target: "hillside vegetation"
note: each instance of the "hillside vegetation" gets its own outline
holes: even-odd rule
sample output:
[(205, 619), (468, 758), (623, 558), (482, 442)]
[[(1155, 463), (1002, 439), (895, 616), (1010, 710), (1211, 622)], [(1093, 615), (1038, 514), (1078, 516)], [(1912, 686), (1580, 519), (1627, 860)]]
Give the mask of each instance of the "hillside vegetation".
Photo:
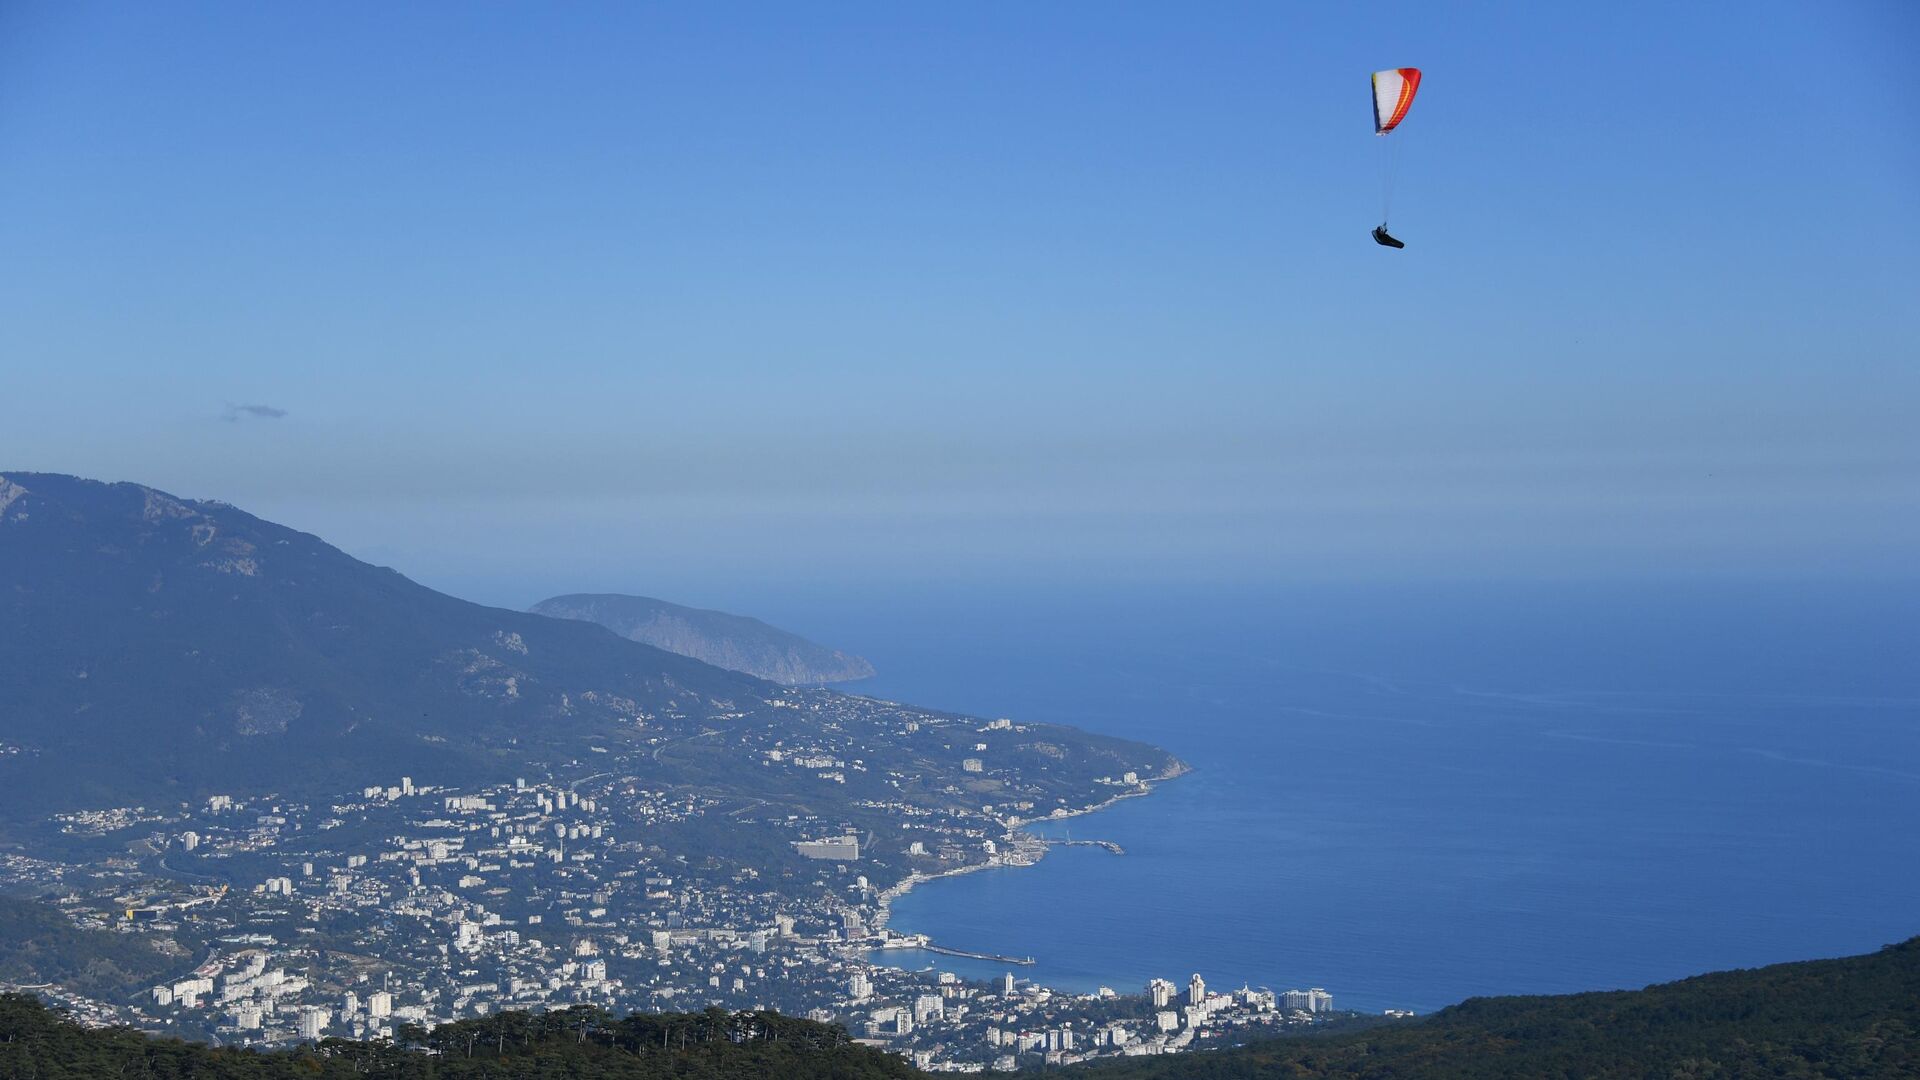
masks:
[(1750, 1077), (1864, 1078), (1920, 1076), (1920, 937), (1871, 955), (1709, 974), (1634, 991), (1472, 999), (1414, 1023), (1389, 1025), (1345, 1036), (1268, 1041), (1213, 1053), (1138, 1059), (1088, 1069), (1089, 1080), (1236, 1080), (1240, 1078), (1534, 1078)]
[(20, 985), (55, 984), (94, 998), (118, 1000), (165, 977), (180, 961), (159, 951), (145, 937), (82, 929), (51, 904), (0, 895), (0, 980)]
[(217, 791), (339, 792), (405, 774), (432, 783), (510, 778), (540, 762), (584, 755), (592, 743), (622, 734), (637, 713), (700, 718), (762, 706), (773, 685), (628, 640), (592, 624), (485, 607), (434, 592), (391, 570), (368, 565), (313, 537), (216, 502), (184, 500), (137, 484), (109, 484), (52, 474), (8, 473), (0, 482), (0, 700), (7, 702), (0, 738), (0, 815), (85, 807), (178, 804)]

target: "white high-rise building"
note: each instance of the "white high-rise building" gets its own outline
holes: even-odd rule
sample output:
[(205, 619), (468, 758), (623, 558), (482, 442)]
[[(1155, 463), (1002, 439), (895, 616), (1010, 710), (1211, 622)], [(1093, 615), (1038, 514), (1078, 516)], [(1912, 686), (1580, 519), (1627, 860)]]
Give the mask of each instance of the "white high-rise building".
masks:
[(322, 1037), (331, 1019), (328, 1009), (317, 1007), (306, 1007), (301, 1009), (298, 1019), (298, 1032), (301, 1039), (309, 1041), (316, 1041)]
[(1010, 972), (1008, 972), (1003, 975), (1001, 982), (1001, 992), (1002, 996), (1010, 997), (1014, 995), (1016, 984), (1015, 976)]
[(392, 1014), (392, 996), (388, 991), (376, 991), (369, 995), (367, 1002), (367, 1012), (370, 1017), (386, 1017)]
[(1204, 1006), (1206, 999), (1206, 991), (1204, 981), (1200, 974), (1196, 973), (1191, 976), (1188, 985), (1188, 1006)]
[(849, 981), (849, 993), (852, 1000), (859, 1001), (869, 998), (873, 992), (870, 980), (865, 972), (854, 972)]
[(1171, 1004), (1176, 991), (1174, 984), (1164, 979), (1156, 978), (1149, 981), (1146, 988), (1153, 1008), (1157, 1010), (1165, 1009)]
[(175, 1003), (184, 1003), (189, 999), (211, 993), (213, 989), (213, 979), (203, 977), (184, 980), (174, 983), (171, 989)]
[(1331, 995), (1321, 988), (1315, 988), (1308, 990), (1292, 990), (1279, 995), (1278, 1002), (1283, 1009), (1304, 1011), (1311, 1013), (1324, 1013), (1333, 1011), (1333, 1003)]

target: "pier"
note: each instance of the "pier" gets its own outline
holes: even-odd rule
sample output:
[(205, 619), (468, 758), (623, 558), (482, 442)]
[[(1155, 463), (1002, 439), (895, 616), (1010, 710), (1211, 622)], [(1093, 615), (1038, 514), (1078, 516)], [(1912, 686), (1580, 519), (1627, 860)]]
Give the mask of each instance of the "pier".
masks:
[(1090, 846), (1099, 847), (1115, 855), (1125, 855), (1123, 847), (1115, 842), (1100, 840), (1082, 840), (1047, 838), (1040, 838), (1041, 842), (1050, 846)]
[(1036, 962), (1033, 957), (1014, 957), (988, 953), (967, 951), (929, 943), (917, 947), (925, 951), (943, 955), (1023, 966), (1033, 966)]
[(876, 947), (883, 950), (910, 949), (948, 956), (1024, 966), (1033, 966), (1036, 962), (1033, 957), (1016, 957), (991, 953), (970, 951), (934, 944), (923, 934), (889, 936), (879, 942)]

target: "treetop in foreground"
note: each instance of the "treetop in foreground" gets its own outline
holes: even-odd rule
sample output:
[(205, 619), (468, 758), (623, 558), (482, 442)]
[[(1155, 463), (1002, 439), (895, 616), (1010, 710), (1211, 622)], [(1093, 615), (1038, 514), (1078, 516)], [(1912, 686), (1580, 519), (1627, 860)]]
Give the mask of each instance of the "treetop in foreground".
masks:
[(671, 1077), (686, 1080), (759, 1080), (768, 1076), (806, 1080), (884, 1080), (919, 1075), (903, 1059), (855, 1042), (841, 1028), (764, 1012), (661, 1014), (635, 1014), (616, 1020), (603, 1010), (585, 1006), (539, 1013), (511, 1012), (424, 1029), (404, 1027), (395, 1041), (371, 1042), (330, 1039), (291, 1050), (262, 1052), (155, 1038), (125, 1029), (85, 1029), (24, 994), (0, 994), (0, 1076), (60, 1080), (92, 1080), (99, 1077), (265, 1078), (415, 1080), (558, 1077), (574, 1080), (648, 1080)]
[(1471, 999), (1414, 1023), (1385, 1025), (1348, 1035), (1272, 1040), (1214, 1053), (1152, 1058), (1089, 1067), (1087, 1080), (1228, 1080), (1259, 1077), (1368, 1078), (1575, 1078), (1711, 1077), (1864, 1078), (1920, 1076), (1920, 937), (1869, 955), (1713, 973), (1633, 991)]

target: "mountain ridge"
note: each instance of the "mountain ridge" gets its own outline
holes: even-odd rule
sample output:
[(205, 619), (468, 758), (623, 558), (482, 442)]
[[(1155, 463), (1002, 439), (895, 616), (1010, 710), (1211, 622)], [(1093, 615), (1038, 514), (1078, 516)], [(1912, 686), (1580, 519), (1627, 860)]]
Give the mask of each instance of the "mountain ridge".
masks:
[(775, 685), (623, 638), (593, 624), (487, 607), (436, 592), (389, 568), (365, 564), (315, 537), (256, 517), (222, 502), (182, 499), (158, 489), (47, 473), (0, 472), (0, 689), (10, 706), (0, 730), (0, 811), (197, 796), (237, 781), (272, 787), (288, 776), (304, 787), (350, 787), (403, 770), (500, 776), (530, 756), (571, 757), (643, 713), (693, 720), (767, 700)]

